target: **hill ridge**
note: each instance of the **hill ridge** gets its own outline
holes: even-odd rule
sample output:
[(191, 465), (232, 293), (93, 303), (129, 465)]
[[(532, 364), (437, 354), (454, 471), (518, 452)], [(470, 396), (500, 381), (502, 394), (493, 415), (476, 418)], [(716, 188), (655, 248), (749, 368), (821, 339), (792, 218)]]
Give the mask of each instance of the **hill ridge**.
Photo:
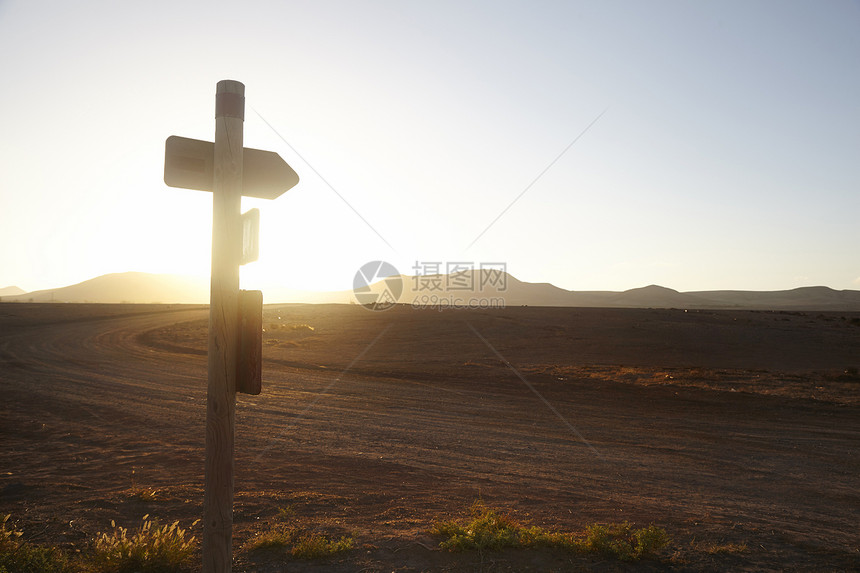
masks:
[[(718, 290), (681, 292), (671, 288), (654, 284), (621, 291), (586, 291), (568, 290), (546, 282), (537, 283), (523, 282), (507, 272), (475, 269), (449, 274), (438, 274), (422, 276), (398, 275), (404, 287), (399, 303), (431, 306), (442, 301), (451, 306), (468, 306), (470, 301), (490, 299), (502, 300), (502, 306), (542, 306), (632, 308), (659, 308), (860, 311), (860, 290), (837, 290), (821, 285), (799, 287), (777, 291)], [(70, 286), (9, 295), (0, 295), (5, 302), (182, 303), (208, 303), (210, 282), (203, 278), (129, 271), (102, 275)], [(266, 302), (354, 303), (353, 291), (316, 292), (274, 287), (263, 289)], [(389, 278), (369, 286), (381, 289), (381, 283)]]
[(26, 291), (17, 286), (8, 286), (0, 288), (0, 297), (9, 296), (14, 296), (27, 293)]

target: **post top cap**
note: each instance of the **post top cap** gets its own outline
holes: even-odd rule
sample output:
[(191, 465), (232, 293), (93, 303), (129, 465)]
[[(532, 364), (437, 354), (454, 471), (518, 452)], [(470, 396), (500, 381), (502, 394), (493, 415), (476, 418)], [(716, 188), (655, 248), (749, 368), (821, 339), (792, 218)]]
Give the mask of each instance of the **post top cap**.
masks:
[(240, 95), (244, 95), (245, 88), (244, 84), (238, 81), (232, 80), (222, 80), (217, 83), (216, 94), (229, 93), (234, 93)]

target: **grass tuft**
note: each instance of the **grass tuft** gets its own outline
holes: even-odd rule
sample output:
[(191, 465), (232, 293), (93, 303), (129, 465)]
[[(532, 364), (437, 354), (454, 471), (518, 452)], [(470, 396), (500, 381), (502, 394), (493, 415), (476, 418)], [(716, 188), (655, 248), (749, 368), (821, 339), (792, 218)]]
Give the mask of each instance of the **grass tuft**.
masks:
[(146, 488), (133, 488), (129, 493), (130, 497), (139, 501), (147, 501), (145, 502), (158, 501), (160, 498), (160, 490), (154, 488), (148, 487)]
[(727, 543), (725, 544), (720, 544), (712, 545), (706, 548), (706, 552), (711, 555), (732, 554), (745, 553), (748, 549), (747, 544)]
[(0, 547), (11, 547), (17, 545), (22, 535), (21, 531), (8, 528), (7, 524), (12, 514), (7, 514), (0, 522)]
[[(187, 536), (187, 530), (180, 528), (178, 521), (168, 525), (160, 525), (157, 520), (149, 520), (146, 514), (137, 530), (130, 534), (128, 529), (116, 526), (115, 522), (111, 520), (112, 532), (98, 534), (93, 547), (93, 562), (100, 572), (120, 573), (174, 571), (188, 564), (196, 545), (194, 536)], [(197, 524), (198, 520), (192, 523), (192, 527)]]
[(295, 534), (291, 527), (282, 525), (278, 525), (266, 531), (261, 532), (251, 539), (245, 544), (245, 548), (250, 551), (263, 550), (280, 549), (291, 545), (295, 538)]
[(21, 540), (22, 532), (14, 529), (9, 529), (8, 524), (11, 514), (8, 514), (0, 522), (0, 572), (15, 573), (66, 573), (72, 571), (68, 556), (57, 548), (40, 546), (25, 542)]
[(316, 559), (326, 557), (334, 554), (352, 549), (354, 545), (354, 540), (350, 537), (342, 537), (336, 541), (316, 533), (303, 533), (296, 541), (290, 550), (291, 556), (301, 559)]
[[(336, 540), (315, 532), (296, 526), (281, 523), (268, 530), (258, 534), (245, 545), (246, 549), (251, 551), (260, 550), (277, 550), (288, 548), (289, 554), (297, 559), (317, 559), (325, 557), (352, 549), (354, 545), (354, 539), (350, 537), (342, 537)], [(279, 519), (285, 519), (290, 516), (289, 512), (285, 515), (279, 513)]]
[(296, 513), (292, 505), (286, 505), (288, 506), (278, 507), (278, 512), (275, 518), (279, 521), (285, 522), (290, 520), (296, 516)]

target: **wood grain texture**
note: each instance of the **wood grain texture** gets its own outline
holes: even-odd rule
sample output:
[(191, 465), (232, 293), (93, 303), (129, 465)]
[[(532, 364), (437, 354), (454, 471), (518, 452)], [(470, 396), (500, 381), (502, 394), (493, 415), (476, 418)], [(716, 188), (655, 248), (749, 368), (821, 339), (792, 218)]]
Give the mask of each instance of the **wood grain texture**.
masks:
[[(203, 572), (214, 573), (230, 571), (232, 555), (232, 520), (234, 461), (234, 439), (238, 317), (239, 265), (241, 254), (241, 207), (243, 160), (243, 120), (235, 115), (216, 117), (213, 200), (213, 224), (208, 363), (203, 549)], [(225, 80), (218, 83), (216, 98), (244, 96), (244, 86), (238, 82)]]

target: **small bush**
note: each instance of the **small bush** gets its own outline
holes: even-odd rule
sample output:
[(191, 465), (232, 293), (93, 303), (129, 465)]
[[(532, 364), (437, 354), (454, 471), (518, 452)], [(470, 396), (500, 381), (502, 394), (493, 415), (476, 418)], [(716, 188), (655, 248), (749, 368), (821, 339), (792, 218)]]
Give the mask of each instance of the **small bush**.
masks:
[(549, 532), (539, 527), (531, 527), (520, 531), (520, 542), (523, 547), (553, 547), (571, 549), (578, 549), (577, 542), (572, 533), (554, 532)]
[(549, 532), (539, 527), (525, 527), (513, 519), (510, 515), (486, 506), (482, 501), (478, 500), (470, 508), (471, 520), (464, 523), (453, 521), (436, 522), (430, 533), (447, 538), (440, 543), (440, 547), (454, 551), (475, 549), (480, 550), (488, 549), (496, 550), (508, 547), (560, 547), (573, 548), (575, 543), (572, 534)]
[[(179, 527), (178, 521), (170, 525), (160, 526), (156, 520), (148, 520), (149, 515), (145, 515), (137, 531), (130, 535), (126, 528), (119, 527), (112, 521), (113, 532), (107, 533), (100, 533), (95, 541), (93, 560), (99, 571), (120, 573), (129, 572), (152, 572), (178, 569), (187, 564), (195, 548), (195, 537), (187, 535), (186, 530)], [(192, 527), (197, 524), (198, 520), (192, 523)]]
[(633, 531), (636, 541), (636, 553), (637, 557), (650, 557), (668, 545), (670, 540), (667, 532), (664, 529), (653, 525)]
[(501, 514), (497, 510), (486, 507), (481, 501), (477, 501), (471, 506), (472, 520), (464, 524), (459, 524), (455, 521), (439, 522), (434, 525), (433, 533), (448, 538), (439, 545), (443, 548), (451, 550), (484, 549), (490, 549), (497, 550), (506, 547), (514, 547), (520, 544), (520, 531), (522, 527), (507, 514)]
[(653, 525), (635, 530), (629, 523), (601, 525), (596, 524), (588, 526), (583, 534), (577, 535), (570, 533), (547, 531), (539, 527), (524, 527), (508, 515), (487, 507), (480, 500), (471, 506), (471, 520), (463, 523), (455, 521), (441, 521), (434, 524), (431, 533), (443, 537), (440, 547), (454, 551), (475, 549), (480, 550), (496, 550), (508, 547), (552, 547), (563, 548), (579, 552), (594, 552), (614, 556), (625, 561), (629, 561), (652, 556), (658, 551), (668, 545), (669, 539), (665, 530)]
[(585, 539), (581, 542), (585, 550), (614, 556), (625, 561), (629, 561), (652, 555), (668, 544), (668, 536), (664, 529), (652, 525), (641, 529), (633, 529), (630, 523), (626, 521), (622, 523), (602, 525), (595, 524), (587, 526)]

